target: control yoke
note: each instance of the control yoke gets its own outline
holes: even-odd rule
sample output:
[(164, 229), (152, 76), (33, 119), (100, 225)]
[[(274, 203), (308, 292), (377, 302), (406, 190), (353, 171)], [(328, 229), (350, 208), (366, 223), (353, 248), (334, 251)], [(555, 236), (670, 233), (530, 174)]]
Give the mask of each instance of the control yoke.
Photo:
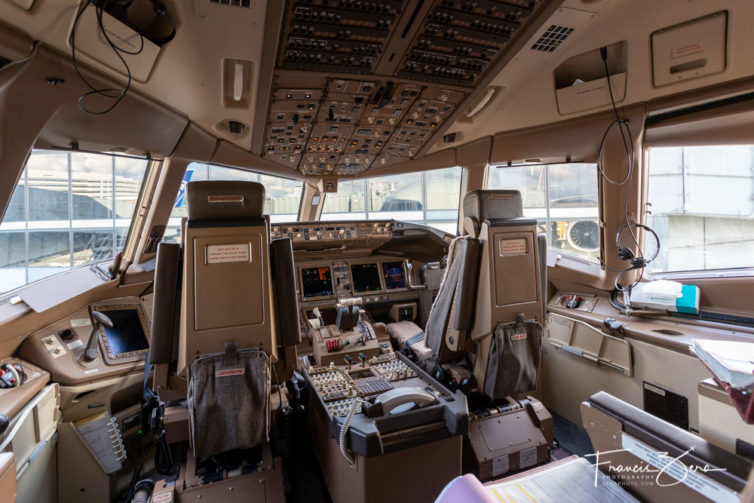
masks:
[(412, 272), (413, 268), (413, 263), (408, 259), (404, 259), (402, 263), (403, 272), (405, 277), (405, 281), (406, 285), (409, 290), (421, 290), (427, 288), (427, 284), (414, 284)]
[(98, 357), (97, 341), (98, 337), (97, 334), (99, 329), (104, 326), (107, 327), (112, 328), (114, 325), (111, 319), (107, 316), (99, 311), (94, 310), (91, 312), (92, 324), (92, 330), (84, 355), (84, 360), (87, 362), (92, 362)]

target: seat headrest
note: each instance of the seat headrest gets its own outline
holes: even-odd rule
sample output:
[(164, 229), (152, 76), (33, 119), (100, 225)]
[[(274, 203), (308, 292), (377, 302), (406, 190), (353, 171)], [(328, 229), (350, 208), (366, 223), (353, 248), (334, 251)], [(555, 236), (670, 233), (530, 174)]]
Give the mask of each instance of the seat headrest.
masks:
[(463, 211), (464, 217), (474, 217), (479, 225), (485, 221), (489, 221), (501, 219), (513, 219), (523, 217), (523, 207), (521, 193), (516, 190), (475, 190), (467, 193), (464, 198), (463, 203)]
[(242, 181), (196, 181), (188, 183), (187, 194), (188, 216), (189, 220), (212, 219), (260, 219), (263, 215), (265, 196), (265, 188), (261, 183)]

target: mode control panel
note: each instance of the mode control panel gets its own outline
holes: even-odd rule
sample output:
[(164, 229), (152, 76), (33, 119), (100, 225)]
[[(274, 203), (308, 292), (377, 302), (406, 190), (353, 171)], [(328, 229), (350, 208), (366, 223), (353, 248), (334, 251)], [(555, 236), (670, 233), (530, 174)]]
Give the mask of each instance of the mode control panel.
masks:
[(271, 239), (290, 237), (294, 244), (315, 241), (335, 241), (373, 239), (390, 239), (392, 235), (392, 221), (376, 221), (374, 222), (353, 222), (325, 224), (321, 222), (311, 223), (299, 223), (275, 225), (271, 226)]

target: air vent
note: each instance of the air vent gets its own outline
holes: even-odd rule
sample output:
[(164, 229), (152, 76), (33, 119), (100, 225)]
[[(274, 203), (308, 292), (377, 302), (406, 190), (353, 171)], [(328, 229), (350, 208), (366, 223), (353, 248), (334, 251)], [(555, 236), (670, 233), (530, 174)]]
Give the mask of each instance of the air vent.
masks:
[(553, 52), (574, 30), (574, 28), (556, 25), (551, 25), (539, 39), (534, 44), (530, 49), (546, 52)]
[(239, 7), (251, 8), (251, 0), (210, 0), (210, 3)]

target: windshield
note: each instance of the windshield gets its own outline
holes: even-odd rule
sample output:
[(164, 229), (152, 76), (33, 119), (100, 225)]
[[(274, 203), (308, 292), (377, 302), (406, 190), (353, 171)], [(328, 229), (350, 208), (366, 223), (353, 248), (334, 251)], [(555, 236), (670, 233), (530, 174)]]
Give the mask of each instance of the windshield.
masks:
[(339, 182), (337, 193), (326, 193), (321, 219), (327, 221), (337, 220), (380, 219), (395, 219), (432, 226), (452, 234), (456, 233), (460, 197), (461, 167), (452, 168)]

